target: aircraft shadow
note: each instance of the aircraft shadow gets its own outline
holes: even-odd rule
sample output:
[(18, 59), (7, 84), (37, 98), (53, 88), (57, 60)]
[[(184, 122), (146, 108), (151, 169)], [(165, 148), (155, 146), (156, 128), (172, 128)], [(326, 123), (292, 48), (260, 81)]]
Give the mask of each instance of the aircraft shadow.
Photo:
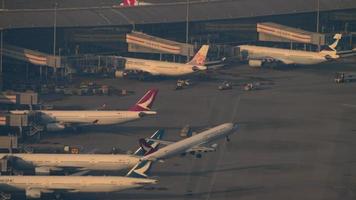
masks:
[(164, 176), (203, 176), (211, 173), (222, 172), (236, 171), (253, 169), (272, 170), (281, 170), (291, 166), (287, 166), (287, 164), (272, 164), (270, 165), (257, 165), (245, 166), (235, 167), (225, 168), (214, 170), (195, 171), (189, 172), (169, 172), (163, 171), (165, 172), (159, 171), (155, 171), (155, 176), (159, 176), (157, 177)]

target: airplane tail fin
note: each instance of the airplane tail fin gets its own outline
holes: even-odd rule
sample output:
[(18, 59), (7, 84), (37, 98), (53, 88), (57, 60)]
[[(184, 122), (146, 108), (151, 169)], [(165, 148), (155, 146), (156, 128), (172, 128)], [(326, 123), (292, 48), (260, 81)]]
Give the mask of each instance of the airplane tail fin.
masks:
[(158, 93), (158, 89), (152, 89), (148, 91), (147, 91), (145, 95), (133, 106), (128, 110), (130, 111), (150, 111), (153, 105), (155, 98)]
[(338, 44), (342, 37), (342, 34), (338, 33), (339, 34), (335, 34), (333, 38), (334, 39), (335, 39), (334, 43), (328, 46), (326, 46), (328, 47), (324, 49), (320, 52), (324, 53), (331, 52), (336, 53), (336, 48)]
[(151, 169), (152, 165), (152, 161), (148, 161), (144, 160), (146, 161), (141, 161), (134, 166), (127, 174), (126, 177), (139, 178), (146, 178), (148, 177), (146, 173)]
[(203, 45), (197, 53), (193, 58), (192, 60), (187, 63), (187, 64), (196, 65), (204, 65), (206, 60), (207, 54), (209, 49), (209, 45)]
[[(139, 145), (140, 147), (135, 151), (134, 155), (141, 156), (149, 155), (150, 154), (158, 150), (159, 143), (158, 142), (150, 141), (146, 141), (146, 139), (140, 139), (139, 141)], [(150, 139), (161, 140), (164, 134), (164, 130), (162, 129), (158, 130), (150, 137)]]
[(134, 6), (138, 5), (138, 1), (136, 0), (123, 0), (121, 4), (119, 5), (124, 6)]

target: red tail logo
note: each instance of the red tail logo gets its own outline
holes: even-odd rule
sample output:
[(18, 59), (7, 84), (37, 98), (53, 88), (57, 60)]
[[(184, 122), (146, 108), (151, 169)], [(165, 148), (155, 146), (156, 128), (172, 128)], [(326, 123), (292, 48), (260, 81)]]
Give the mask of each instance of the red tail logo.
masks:
[(132, 107), (128, 110), (131, 111), (150, 111), (154, 102), (156, 96), (158, 92), (158, 90), (156, 89), (152, 89), (148, 91), (147, 91), (145, 95)]
[(157, 152), (158, 146), (156, 146), (156, 148), (153, 147), (148, 143), (147, 142), (145, 139), (140, 139), (139, 142), (140, 147), (141, 147), (144, 152), (144, 156), (147, 155), (148, 155), (155, 152), (156, 150)]
[(123, 6), (133, 6), (137, 5), (137, 1), (135, 0), (122, 0), (124, 1), (120, 4)]

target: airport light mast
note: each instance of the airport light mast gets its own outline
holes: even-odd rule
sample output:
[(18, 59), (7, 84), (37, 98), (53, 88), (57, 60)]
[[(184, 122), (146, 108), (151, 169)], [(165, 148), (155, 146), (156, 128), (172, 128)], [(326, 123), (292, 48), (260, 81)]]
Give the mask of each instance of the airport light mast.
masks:
[(1, 31), (0, 42), (1, 43), (0, 46), (0, 76), (2, 75), (3, 63), (3, 29), (0, 30)]
[[(317, 21), (316, 28), (316, 32), (319, 33), (320, 19), (320, 0), (316, 0), (317, 2)], [(318, 51), (320, 51), (320, 35), (318, 38)]]
[[(187, 0), (186, 5), (187, 3), (186, 10), (186, 44), (188, 44), (189, 40), (189, 4), (190, 4), (189, 0)], [(189, 58), (190, 53), (188, 49), (187, 56), (187, 62), (189, 61), (190, 57)]]
[(54, 7), (54, 25), (53, 30), (54, 28), (53, 33), (53, 53), (55, 64), (54, 62), (55, 69), (53, 70), (56, 70), (57, 59), (56, 56), (56, 36), (57, 32), (56, 34), (57, 28), (57, 4), (58, 6), (57, 2), (55, 2)]

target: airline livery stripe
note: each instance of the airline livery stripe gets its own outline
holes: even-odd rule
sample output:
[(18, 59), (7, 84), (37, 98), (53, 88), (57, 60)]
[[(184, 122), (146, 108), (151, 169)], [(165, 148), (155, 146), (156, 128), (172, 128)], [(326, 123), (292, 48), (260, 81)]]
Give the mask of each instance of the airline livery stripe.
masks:
[(130, 39), (143, 43), (148, 42), (152, 44), (156, 44), (162, 47), (164, 47), (171, 50), (180, 50), (180, 48), (175, 46), (163, 44), (161, 43), (147, 40), (138, 38), (133, 36), (127, 35), (127, 38)]
[(29, 61), (36, 64), (45, 65), (47, 64), (47, 59), (46, 57), (42, 57), (38, 56), (25, 53), (25, 57), (29, 59)]
[(306, 35), (302, 35), (294, 33), (291, 32), (278, 29), (273, 29), (265, 27), (258, 27), (257, 30), (259, 32), (270, 34), (275, 36), (282, 37), (286, 38), (291, 39), (302, 42), (309, 43), (311, 42), (311, 37)]
[[(152, 48), (156, 48), (157, 50), (157, 47), (152, 44), (150, 45), (145, 42), (146, 41), (142, 41), (135, 39), (131, 38), (127, 40), (129, 41), (127, 42), (133, 42), (131, 41), (137, 42), (144, 46)], [(158, 48), (166, 49), (166, 50), (179, 53), (179, 47), (178, 49), (176, 48), (170, 47), (166, 47), (160, 44), (157, 44)]]
[(278, 33), (278, 32), (283, 33), (288, 33), (290, 35), (301, 38), (302, 39), (311, 39), (311, 36), (303, 34), (300, 34), (293, 32), (281, 29), (270, 27), (263, 25), (259, 24), (258, 23), (257, 28), (259, 28), (270, 31)]

